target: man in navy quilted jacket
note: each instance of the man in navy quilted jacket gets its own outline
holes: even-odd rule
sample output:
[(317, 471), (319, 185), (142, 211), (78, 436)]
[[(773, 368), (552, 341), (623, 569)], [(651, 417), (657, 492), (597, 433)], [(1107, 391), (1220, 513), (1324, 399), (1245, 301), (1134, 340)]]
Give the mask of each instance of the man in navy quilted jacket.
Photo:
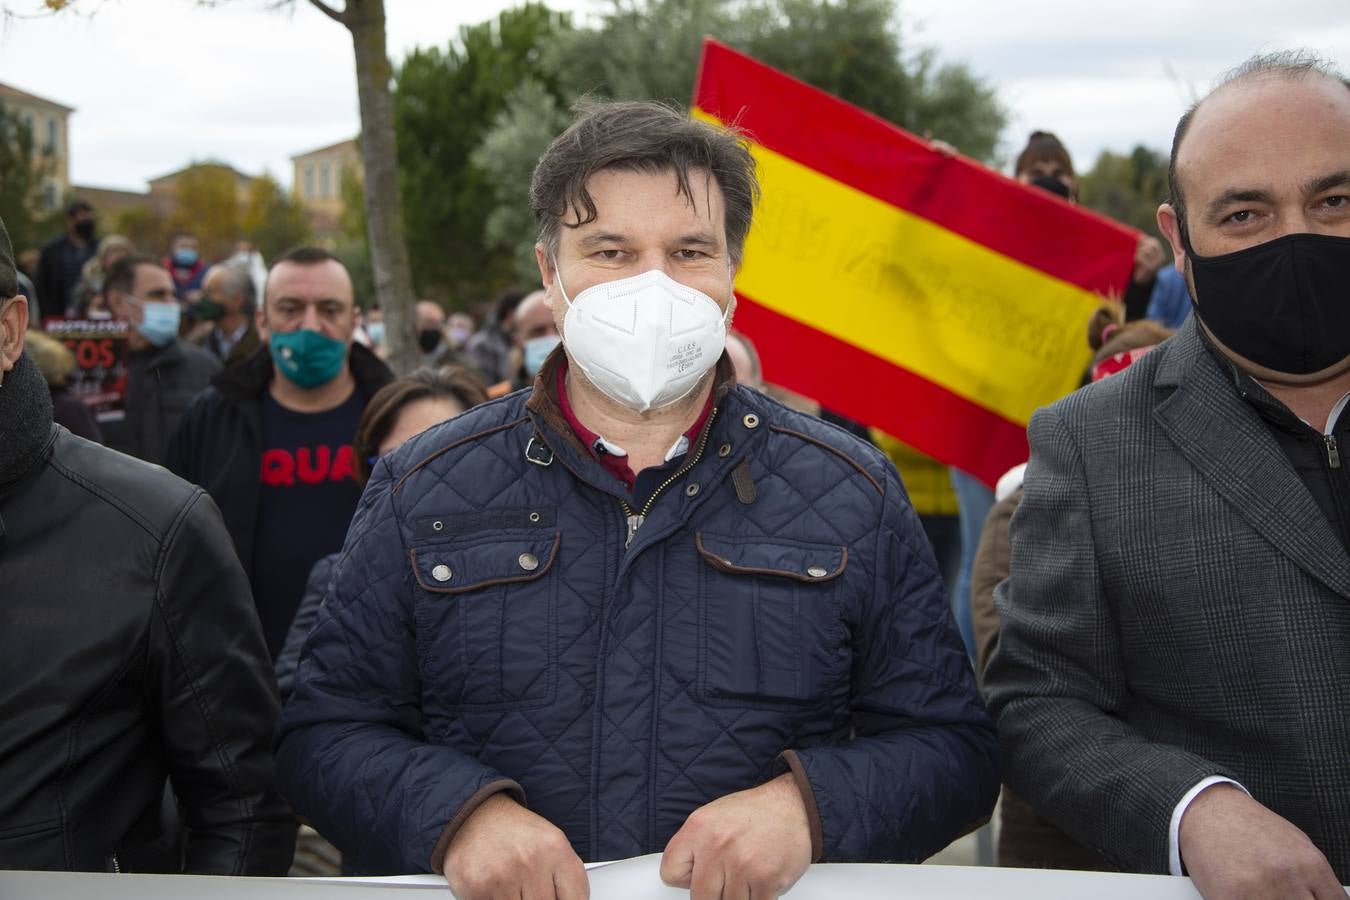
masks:
[(611, 103), (588, 108), (539, 160), (530, 191), (541, 231), (535, 254), (563, 343), (546, 361), (533, 385), (432, 429), (379, 462), (354, 521), (324, 611), (303, 656), (277, 742), (279, 784), (294, 806), (365, 871), (441, 871), (459, 898), (584, 898), (588, 888), (582, 863), (663, 851), (661, 877), (701, 898), (771, 897), (788, 889), (812, 861), (920, 861), (988, 816), (998, 788), (994, 731), (987, 720), (927, 542), (893, 466), (869, 445), (736, 383), (723, 343), (735, 303), (732, 287), (758, 191), (752, 157), (737, 135), (650, 103)]

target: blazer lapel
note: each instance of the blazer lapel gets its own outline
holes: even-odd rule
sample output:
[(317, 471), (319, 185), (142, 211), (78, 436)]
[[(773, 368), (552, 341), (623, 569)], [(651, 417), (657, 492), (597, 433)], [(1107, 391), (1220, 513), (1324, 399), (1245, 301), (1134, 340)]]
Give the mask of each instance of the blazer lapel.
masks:
[(1159, 388), (1176, 388), (1155, 407), (1154, 416), (1166, 434), (1207, 482), (1260, 533), (1299, 567), (1350, 600), (1350, 556), (1259, 414), (1240, 394), (1230, 377), (1203, 345), (1195, 323), (1190, 320), (1168, 344), (1168, 357), (1159, 368), (1153, 385)]

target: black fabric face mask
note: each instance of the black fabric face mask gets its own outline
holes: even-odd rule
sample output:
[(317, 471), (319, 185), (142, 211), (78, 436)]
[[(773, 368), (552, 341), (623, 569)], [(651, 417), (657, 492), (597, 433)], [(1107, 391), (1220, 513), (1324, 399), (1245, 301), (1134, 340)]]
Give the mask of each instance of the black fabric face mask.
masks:
[(1065, 199), (1070, 199), (1070, 189), (1064, 182), (1057, 177), (1050, 175), (1042, 175), (1032, 180), (1030, 184), (1041, 189), (1059, 196)]
[(96, 232), (95, 230), (96, 226), (94, 221), (90, 220), (84, 220), (76, 223), (74, 227), (75, 233), (83, 240), (88, 242), (93, 240)]
[(1184, 229), (1181, 234), (1194, 284), (1193, 309), (1215, 338), (1235, 353), (1264, 368), (1283, 373), (1301, 375), (1322, 371), (1350, 357), (1350, 238), (1306, 233), (1293, 234), (1235, 252), (1213, 257), (1197, 256)]
[(435, 350), (437, 346), (441, 343), (442, 337), (441, 333), (439, 329), (423, 329), (418, 332), (418, 342), (420, 347), (424, 353), (429, 353)]

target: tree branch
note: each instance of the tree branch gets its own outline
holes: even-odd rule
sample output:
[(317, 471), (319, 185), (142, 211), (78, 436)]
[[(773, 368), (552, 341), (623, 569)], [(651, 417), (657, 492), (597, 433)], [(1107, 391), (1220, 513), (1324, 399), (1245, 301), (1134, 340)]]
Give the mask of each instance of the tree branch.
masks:
[(334, 21), (345, 26), (347, 24), (343, 13), (335, 9), (322, 0), (309, 0), (312, 6)]

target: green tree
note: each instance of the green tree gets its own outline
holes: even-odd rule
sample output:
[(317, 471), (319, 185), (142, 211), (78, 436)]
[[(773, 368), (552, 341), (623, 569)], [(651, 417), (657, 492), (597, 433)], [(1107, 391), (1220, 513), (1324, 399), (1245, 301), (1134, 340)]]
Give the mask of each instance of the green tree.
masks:
[[(395, 120), (399, 144), (418, 149), (402, 158), (400, 168), (409, 250), (419, 292), (461, 306), (486, 296), (513, 279), (510, 245), (495, 244), (486, 238), (484, 225), (498, 205), (499, 193), (482, 162), (475, 162), (474, 153), (506, 107), (509, 95), (523, 82), (532, 81), (554, 96), (560, 94), (556, 77), (543, 66), (541, 50), (551, 37), (568, 28), (568, 17), (533, 2), (501, 13), (495, 20), (461, 29), (459, 40), (445, 48), (416, 49), (404, 60), (395, 77)], [(520, 203), (524, 201), (524, 185), (516, 183)]]
[(174, 185), (175, 202), (170, 224), (172, 231), (190, 231), (198, 237), (202, 254), (206, 259), (221, 259), (228, 256), (241, 233), (241, 214), (236, 173), (225, 164), (211, 161), (194, 162), (177, 179)]
[(252, 182), (242, 221), (242, 232), (250, 240), (265, 259), (273, 259), (310, 240), (311, 230), (301, 207), (268, 172)]
[(1162, 153), (1138, 144), (1130, 153), (1125, 155), (1104, 151), (1098, 157), (1092, 169), (1079, 178), (1079, 198), (1084, 205), (1154, 236), (1161, 237), (1156, 224), (1156, 209), (1168, 196), (1167, 178), (1168, 158)]
[(52, 172), (52, 151), (38, 147), (30, 124), (20, 115), (8, 109), (0, 101), (0, 217), (4, 222), (16, 253), (25, 249), (37, 247), (63, 230), (60, 210), (44, 209), (43, 188)]
[(527, 79), (517, 87), (472, 156), (472, 162), (486, 173), (492, 185), (495, 204), (484, 221), (484, 242), (494, 253), (503, 252), (509, 254), (511, 272), (520, 284), (538, 284), (539, 274), (534, 253), (536, 223), (525, 197), (534, 167), (540, 155), (558, 133), (566, 127), (569, 117), (554, 95), (538, 81)]

